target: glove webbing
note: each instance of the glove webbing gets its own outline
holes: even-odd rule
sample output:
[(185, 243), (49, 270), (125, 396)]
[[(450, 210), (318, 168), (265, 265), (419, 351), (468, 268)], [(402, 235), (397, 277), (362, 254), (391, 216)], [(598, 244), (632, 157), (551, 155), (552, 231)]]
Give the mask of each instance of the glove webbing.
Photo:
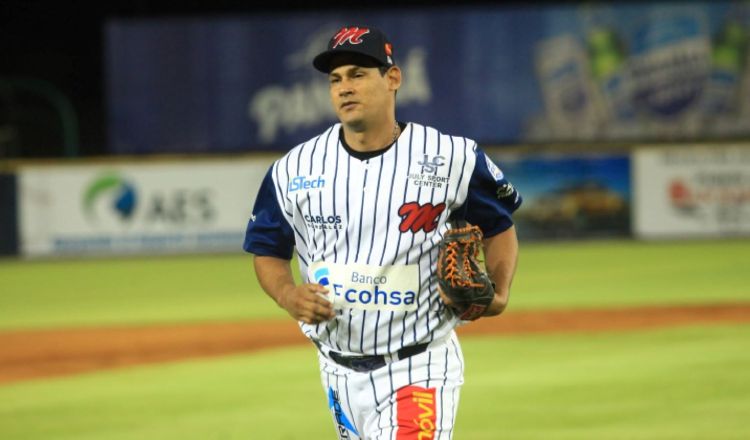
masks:
[[(475, 239), (469, 238), (463, 239), (459, 239), (449, 242), (446, 247), (446, 257), (448, 263), (444, 277), (454, 286), (482, 288), (484, 284), (473, 282), (476, 273), (472, 267), (471, 262), (471, 258), (477, 259), (479, 253), (476, 243), (481, 240), (482, 232), (477, 226), (468, 226), (452, 230), (452, 234), (458, 235), (469, 234), (476, 237)], [(457, 258), (459, 244), (469, 248), (474, 252), (463, 259), (464, 272), (469, 278), (459, 276)]]

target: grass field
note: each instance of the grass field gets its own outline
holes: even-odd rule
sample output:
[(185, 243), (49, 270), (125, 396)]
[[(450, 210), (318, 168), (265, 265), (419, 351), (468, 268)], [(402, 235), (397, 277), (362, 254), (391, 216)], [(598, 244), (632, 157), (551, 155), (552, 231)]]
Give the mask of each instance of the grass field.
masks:
[[(750, 325), (687, 326), (646, 331), (467, 337), (462, 341), (468, 365), (455, 439), (582, 439), (750, 439), (747, 411), (750, 406), (750, 350)], [(331, 439), (335, 436), (318, 377), (316, 360), (310, 347), (295, 347), (219, 358), (120, 369), (75, 376), (0, 385), (0, 439), (271, 439)], [(286, 318), (258, 289), (247, 256), (198, 256), (192, 257), (21, 262), (13, 260), (0, 261), (0, 329), (11, 329)], [(523, 246), (510, 310), (567, 309), (665, 304), (750, 302), (750, 240), (657, 243), (611, 242), (532, 244)]]
[[(0, 261), (0, 277), (3, 287), (0, 297), (0, 329), (182, 322), (217, 321), (285, 317), (284, 313), (259, 289), (252, 268), (251, 256), (239, 255), (50, 261)], [(655, 304), (696, 304), (710, 302), (750, 301), (750, 240), (648, 243), (628, 241), (522, 245), (510, 306), (519, 310), (606, 307)]]
[[(749, 353), (750, 326), (695, 327), (644, 332), (485, 338), (466, 338), (463, 344), (467, 363), (467, 380), (462, 396), (455, 439), (567, 439), (571, 440), (630, 439), (750, 439), (747, 411), (750, 406)], [(335, 439), (317, 374), (317, 364), (308, 346), (248, 355), (119, 370), (60, 379), (12, 384), (0, 387), (0, 439), (196, 439)]]

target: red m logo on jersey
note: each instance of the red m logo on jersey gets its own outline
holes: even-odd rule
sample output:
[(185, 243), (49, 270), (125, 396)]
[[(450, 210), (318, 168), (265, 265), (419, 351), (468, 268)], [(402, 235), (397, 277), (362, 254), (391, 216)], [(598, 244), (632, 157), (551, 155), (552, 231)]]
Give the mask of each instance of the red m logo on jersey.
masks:
[(402, 232), (406, 232), (410, 230), (415, 233), (421, 229), (425, 232), (431, 232), (437, 227), (437, 219), (445, 208), (445, 203), (441, 203), (433, 206), (430, 202), (420, 206), (417, 202), (410, 202), (404, 204), (399, 208), (398, 213), (403, 219), (398, 229)]
[(351, 44), (358, 44), (362, 43), (361, 37), (370, 31), (366, 28), (353, 27), (349, 28), (344, 27), (333, 37), (334, 43), (330, 49), (333, 49), (340, 45), (344, 44), (347, 40)]

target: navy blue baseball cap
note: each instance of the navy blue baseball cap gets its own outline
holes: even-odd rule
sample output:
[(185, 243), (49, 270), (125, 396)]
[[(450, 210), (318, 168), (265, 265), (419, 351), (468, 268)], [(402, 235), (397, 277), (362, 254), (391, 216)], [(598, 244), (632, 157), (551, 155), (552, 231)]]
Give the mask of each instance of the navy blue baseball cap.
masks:
[(328, 73), (336, 67), (333, 63), (339, 55), (349, 54), (355, 57), (345, 57), (348, 61), (354, 59), (369, 67), (390, 66), (395, 65), (393, 58), (393, 46), (382, 31), (370, 26), (355, 26), (343, 26), (335, 33), (328, 43), (327, 50), (314, 57), (313, 64), (316, 69), (324, 73)]

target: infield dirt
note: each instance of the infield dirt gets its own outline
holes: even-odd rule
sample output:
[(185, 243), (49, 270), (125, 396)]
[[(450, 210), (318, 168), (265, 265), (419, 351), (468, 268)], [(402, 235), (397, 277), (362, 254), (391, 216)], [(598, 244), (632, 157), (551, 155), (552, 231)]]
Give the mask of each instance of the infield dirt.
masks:
[[(137, 327), (62, 329), (0, 332), (0, 384), (40, 378), (77, 374), (98, 370), (141, 364), (176, 361), (192, 358), (218, 356), (297, 344), (308, 344), (295, 322), (290, 319), (284, 320)], [(461, 327), (457, 331), (461, 335), (619, 331), (694, 324), (750, 323), (750, 304), (723, 304), (715, 305), (623, 308), (610, 310), (532, 311), (508, 312), (500, 318), (482, 319)]]

